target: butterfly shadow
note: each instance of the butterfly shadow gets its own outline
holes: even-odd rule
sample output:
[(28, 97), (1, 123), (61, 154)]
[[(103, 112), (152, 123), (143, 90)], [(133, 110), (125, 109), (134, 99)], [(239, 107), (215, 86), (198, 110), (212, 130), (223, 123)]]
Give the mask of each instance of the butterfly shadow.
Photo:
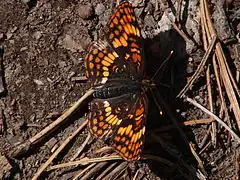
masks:
[[(186, 178), (195, 179), (197, 176), (195, 171), (188, 167), (195, 167), (197, 170), (197, 164), (188, 146), (183, 137), (172, 123), (173, 117), (178, 123), (184, 120), (180, 113), (176, 113), (176, 109), (188, 109), (181, 100), (175, 98), (186, 83), (186, 64), (188, 56), (185, 50), (186, 46), (185, 42), (175, 31), (171, 30), (160, 34), (152, 39), (145, 39), (144, 41), (146, 64), (146, 76), (150, 78), (154, 76), (155, 87), (148, 91), (149, 104), (148, 105), (147, 132), (143, 154), (149, 156), (150, 160), (146, 160), (151, 170), (158, 176), (163, 178), (164, 177), (168, 179), (179, 178)], [(184, 127), (184, 132), (188, 132), (188, 136), (193, 137), (191, 130)], [(165, 61), (172, 50), (173, 53), (169, 60)]]

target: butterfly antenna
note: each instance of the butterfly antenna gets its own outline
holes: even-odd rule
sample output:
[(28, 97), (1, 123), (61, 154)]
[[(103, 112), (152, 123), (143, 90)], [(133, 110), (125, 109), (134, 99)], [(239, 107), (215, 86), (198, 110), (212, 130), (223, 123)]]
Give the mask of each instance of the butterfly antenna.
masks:
[[(149, 88), (151, 92), (154, 102), (157, 107), (159, 111), (159, 113), (162, 117), (163, 113), (162, 108), (161, 107), (157, 100), (157, 99), (151, 87), (149, 85)], [(157, 92), (158, 92), (157, 88), (155, 88)]]
[(173, 51), (170, 52), (170, 53), (164, 61), (157, 70), (150, 80), (152, 81), (157, 75), (162, 68), (171, 57), (173, 53)]

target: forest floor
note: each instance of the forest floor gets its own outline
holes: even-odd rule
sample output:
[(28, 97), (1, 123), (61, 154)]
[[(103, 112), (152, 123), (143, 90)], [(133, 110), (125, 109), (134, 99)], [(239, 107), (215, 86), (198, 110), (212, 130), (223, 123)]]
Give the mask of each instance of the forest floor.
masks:
[[(0, 106), (0, 179), (32, 179), (42, 166), (71, 134), (81, 127), (75, 138), (53, 159), (41, 173), (41, 179), (104, 179), (239, 179), (240, 153), (239, 141), (240, 117), (239, 103), (240, 41), (240, 1), (197, 0), (187, 1), (175, 0), (167, 1), (155, 0), (143, 1), (131, 0), (140, 26), (145, 48), (146, 78), (154, 77), (156, 88), (148, 92), (149, 102), (146, 135), (142, 161), (128, 162), (110, 156), (114, 151), (101, 141), (90, 141), (85, 123), (91, 97), (84, 101), (75, 113), (68, 116), (66, 121), (49, 133), (43, 135), (38, 139), (31, 138), (55, 121), (80, 99), (91, 86), (87, 81), (82, 81), (78, 79), (85, 76), (84, 58), (91, 42), (104, 38), (104, 29), (115, 8), (115, 2), (108, 0), (87, 1), (65, 0), (54, 1), (50, 0), (0, 0), (0, 44), (1, 52), (0, 89), (1, 93)], [(69, 162), (76, 153), (79, 147), (83, 147), (78, 159), (82, 164), (53, 169), (53, 165)], [(232, 132), (222, 125), (204, 109), (197, 107), (199, 103), (221, 119)], [(25, 152), (23, 154), (21, 143), (24, 143)], [(194, 99), (197, 103), (193, 104), (189, 102)], [(189, 87), (182, 90), (187, 84)], [(161, 108), (161, 114), (159, 109), (157, 103)], [(172, 50), (172, 56), (168, 58)], [(154, 75), (160, 68), (160, 72)]]

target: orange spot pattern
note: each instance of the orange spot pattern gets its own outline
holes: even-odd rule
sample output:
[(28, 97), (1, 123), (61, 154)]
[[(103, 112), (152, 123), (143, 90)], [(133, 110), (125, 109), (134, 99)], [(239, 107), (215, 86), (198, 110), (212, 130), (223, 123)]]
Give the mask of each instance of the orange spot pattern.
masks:
[[(87, 55), (84, 62), (88, 79), (93, 83), (93, 87), (97, 93), (97, 91), (106, 91), (112, 88), (118, 89), (122, 82), (124, 86), (124, 78), (128, 80), (126, 82), (133, 81), (141, 84), (143, 76), (144, 61), (143, 52), (142, 39), (139, 26), (136, 19), (132, 5), (126, 1), (117, 6), (113, 14), (110, 18), (105, 29), (105, 40), (99, 40), (91, 44)], [(104, 93), (111, 96), (105, 98), (103, 97), (95, 98), (90, 104), (90, 111), (88, 115), (88, 127), (91, 134), (97, 138), (104, 139), (126, 160), (138, 160), (141, 156), (144, 144), (145, 130), (145, 124), (147, 112), (147, 98), (144, 90), (140, 89), (134, 91), (134, 93), (127, 92), (122, 94), (115, 95), (115, 96), (110, 93)]]

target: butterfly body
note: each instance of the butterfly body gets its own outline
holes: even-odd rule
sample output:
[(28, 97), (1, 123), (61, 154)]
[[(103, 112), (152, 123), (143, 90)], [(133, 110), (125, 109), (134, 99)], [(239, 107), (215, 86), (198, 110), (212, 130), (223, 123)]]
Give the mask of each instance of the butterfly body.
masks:
[(140, 158), (143, 148), (145, 133), (145, 124), (147, 113), (147, 104), (146, 89), (143, 82), (144, 61), (142, 39), (140, 31), (132, 5), (126, 1), (116, 7), (116, 9), (110, 19), (105, 30), (105, 39), (94, 42), (90, 45), (89, 52), (85, 59), (86, 75), (93, 85), (94, 92), (93, 96), (94, 98), (90, 104), (90, 111), (88, 115), (88, 127), (91, 134), (97, 138), (104, 139), (126, 160), (136, 160)]
[(119, 80), (118, 82), (112, 83), (106, 83), (106, 85), (102, 86), (102, 85), (95, 87), (94, 90), (93, 97), (96, 98), (102, 99), (115, 97), (120, 96), (124, 94), (134, 94), (140, 92), (142, 88), (142, 84), (140, 82), (128, 80)]

